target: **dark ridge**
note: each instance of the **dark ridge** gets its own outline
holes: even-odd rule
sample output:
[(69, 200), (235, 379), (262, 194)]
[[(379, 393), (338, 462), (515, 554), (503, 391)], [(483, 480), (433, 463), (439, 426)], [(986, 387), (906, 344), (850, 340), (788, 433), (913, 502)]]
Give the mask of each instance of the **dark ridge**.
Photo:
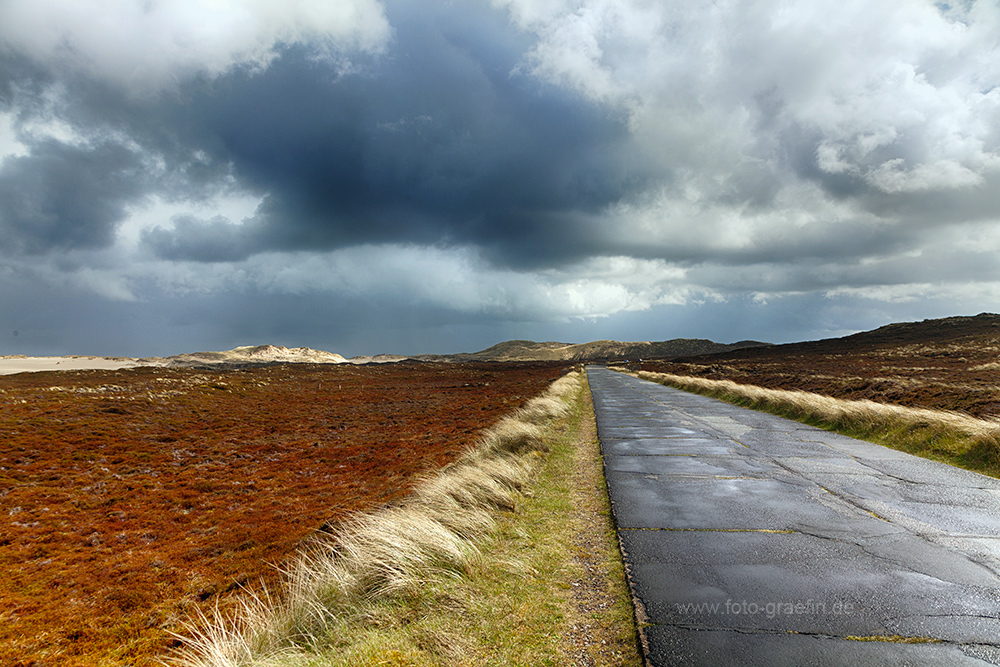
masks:
[(683, 361), (709, 356), (716, 360), (755, 359), (818, 353), (831, 354), (845, 354), (917, 344), (941, 343), (946, 341), (959, 342), (1000, 336), (1000, 314), (982, 313), (974, 316), (960, 316), (911, 322), (889, 324), (870, 331), (857, 333), (844, 337), (766, 346), (747, 347), (737, 350), (679, 356), (674, 358)]

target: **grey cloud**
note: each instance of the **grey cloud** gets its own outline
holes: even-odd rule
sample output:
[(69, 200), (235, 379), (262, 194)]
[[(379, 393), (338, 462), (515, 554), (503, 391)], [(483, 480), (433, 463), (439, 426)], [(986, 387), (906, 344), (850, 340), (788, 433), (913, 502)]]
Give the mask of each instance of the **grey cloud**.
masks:
[(173, 221), (173, 229), (166, 229), (159, 226), (144, 230), (141, 235), (142, 243), (149, 247), (159, 258), (171, 260), (188, 260), (202, 262), (231, 262), (243, 260), (251, 255), (252, 251), (248, 244), (248, 236), (240, 226), (232, 223), (221, 215), (208, 220), (200, 220), (192, 216), (176, 216)]
[(717, 192), (713, 194), (713, 201), (718, 204), (736, 209), (743, 207), (751, 214), (774, 209), (775, 198), (780, 192), (783, 184), (781, 176), (775, 167), (768, 163), (752, 163), (736, 166), (721, 181)]
[(0, 242), (8, 252), (43, 253), (51, 249), (98, 248), (112, 244), (117, 226), (127, 216), (126, 205), (142, 198), (146, 189), (142, 160), (133, 152), (117, 144), (104, 143), (93, 146), (74, 146), (47, 139), (34, 145), (30, 155), (6, 158), (0, 166)]
[(876, 286), (886, 288), (925, 285), (961, 284), (966, 281), (990, 283), (1000, 274), (1000, 259), (992, 248), (979, 251), (958, 251), (945, 246), (932, 250), (932, 244), (926, 241), (917, 247), (923, 251), (888, 253), (868, 257), (864, 260), (849, 257), (827, 258), (801, 257), (796, 259), (782, 258), (773, 261), (739, 264), (706, 263), (692, 268), (687, 276), (695, 283), (709, 286), (724, 294), (737, 295), (747, 290), (775, 295), (801, 293), (822, 294), (827, 292)]
[(882, 217), (895, 217), (911, 225), (922, 227), (942, 227), (978, 221), (996, 221), (1000, 212), (1000, 172), (984, 173), (981, 185), (971, 187), (948, 189), (935, 189), (917, 192), (897, 193), (887, 193), (875, 190), (867, 191), (858, 197), (859, 204), (867, 210)]

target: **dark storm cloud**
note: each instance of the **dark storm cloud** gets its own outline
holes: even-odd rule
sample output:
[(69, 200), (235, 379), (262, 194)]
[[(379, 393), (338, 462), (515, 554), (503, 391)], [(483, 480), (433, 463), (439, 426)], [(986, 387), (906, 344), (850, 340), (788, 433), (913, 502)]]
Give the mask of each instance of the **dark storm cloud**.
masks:
[(625, 157), (630, 144), (625, 118), (576, 95), (514, 72), (525, 45), (497, 14), (465, 6), (418, 12), (397, 4), (389, 12), (396, 35), (387, 53), (355, 72), (338, 74), (302, 49), (289, 49), (264, 72), (235, 72), (213, 82), (193, 85), (184, 91), (184, 104), (172, 109), (197, 146), (209, 152), (214, 163), (231, 164), (235, 176), (244, 187), (268, 194), (252, 224), (230, 227), (233, 252), (202, 251), (201, 243), (217, 248), (224, 226), (184, 224), (173, 230), (159, 229), (145, 238), (162, 258), (214, 261), (270, 250), (333, 248), (369, 242), (474, 243), (510, 263), (556, 254), (588, 242), (575, 214), (593, 214), (649, 181), (651, 174)]
[(32, 146), (30, 155), (7, 158), (0, 167), (0, 247), (8, 251), (38, 254), (52, 249), (104, 247), (112, 243), (117, 226), (126, 216), (126, 206), (143, 196), (145, 187), (141, 159), (131, 151), (115, 143), (104, 143), (92, 146), (75, 146), (47, 139)]
[[(251, 192), (264, 198), (253, 220), (243, 221), (185, 215), (140, 235), (145, 245), (162, 259), (207, 262), (235, 261), (269, 250), (322, 250), (368, 243), (471, 244), (499, 264), (540, 265), (578, 258), (600, 250), (602, 234), (590, 222), (599, 211), (664, 173), (634, 156), (625, 114), (517, 70), (531, 40), (509, 25), (503, 12), (474, 2), (443, 6), (397, 2), (386, 7), (394, 36), (382, 54), (352, 54), (352, 61), (318, 55), (311, 46), (289, 46), (265, 68), (236, 68), (219, 77), (194, 77), (158, 94), (135, 95), (115, 83), (55, 64), (48, 68), (5, 52), (0, 103), (16, 111), (18, 126), (58, 119), (79, 136), (72, 144), (27, 139), (29, 155), (7, 158), (0, 172), (0, 237), (7, 248), (29, 253), (107, 246), (125, 215), (125, 207), (147, 195), (191, 203), (225, 191)], [(56, 79), (64, 94), (53, 97), (49, 85)]]

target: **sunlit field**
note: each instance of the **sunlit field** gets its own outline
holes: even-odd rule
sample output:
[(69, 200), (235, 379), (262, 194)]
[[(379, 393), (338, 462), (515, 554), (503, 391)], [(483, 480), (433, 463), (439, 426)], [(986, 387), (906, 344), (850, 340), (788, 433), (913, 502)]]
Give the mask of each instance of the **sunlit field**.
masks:
[(474, 442), (480, 432), (545, 388), (562, 370), (554, 364), (486, 365), (405, 364), (382, 366), (334, 366), (286, 365), (216, 372), (156, 369), (20, 374), (0, 378), (0, 581), (0, 663), (15, 665), (151, 665), (178, 643), (174, 636), (198, 610), (208, 613), (227, 592), (277, 581), (277, 567), (319, 528), (331, 529), (350, 513), (383, 505), (408, 494), (418, 475), (453, 462)]

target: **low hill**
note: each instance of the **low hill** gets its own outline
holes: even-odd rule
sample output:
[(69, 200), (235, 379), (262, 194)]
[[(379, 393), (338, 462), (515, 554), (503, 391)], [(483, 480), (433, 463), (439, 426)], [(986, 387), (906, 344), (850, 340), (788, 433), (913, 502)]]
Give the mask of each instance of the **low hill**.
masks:
[(727, 352), (751, 347), (766, 346), (770, 344), (754, 341), (743, 341), (731, 344), (724, 344), (702, 339), (674, 339), (660, 342), (626, 342), (607, 340), (578, 344), (516, 340), (500, 343), (479, 352), (448, 355), (420, 355), (414, 358), (425, 361), (464, 362), (489, 361), (503, 362), (520, 361), (565, 361), (570, 362), (612, 360), (663, 359), (685, 356)]
[(938, 356), (963, 356), (984, 361), (997, 361), (997, 346), (1000, 342), (1000, 314), (982, 313), (974, 316), (962, 316), (889, 324), (873, 330), (836, 338), (763, 346), (744, 346), (738, 349), (675, 356), (674, 360), (718, 363), (729, 360), (781, 360), (796, 357), (808, 358), (815, 362), (832, 355), (852, 355), (903, 356), (914, 353)]

